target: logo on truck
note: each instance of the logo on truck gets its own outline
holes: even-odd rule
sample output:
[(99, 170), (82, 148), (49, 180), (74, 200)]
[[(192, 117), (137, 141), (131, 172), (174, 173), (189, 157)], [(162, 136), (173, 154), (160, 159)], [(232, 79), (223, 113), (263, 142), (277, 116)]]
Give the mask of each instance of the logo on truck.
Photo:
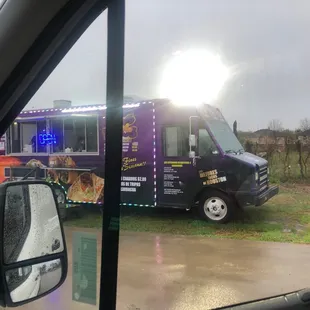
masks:
[(123, 119), (124, 124), (123, 127), (123, 139), (129, 141), (131, 141), (137, 138), (138, 136), (138, 127), (133, 125), (136, 123), (136, 118), (134, 114), (132, 113), (129, 114), (127, 114)]
[(137, 158), (133, 158), (125, 157), (123, 159), (123, 164), (122, 171), (126, 171), (132, 169), (145, 166), (146, 165), (146, 161), (141, 162), (137, 162)]

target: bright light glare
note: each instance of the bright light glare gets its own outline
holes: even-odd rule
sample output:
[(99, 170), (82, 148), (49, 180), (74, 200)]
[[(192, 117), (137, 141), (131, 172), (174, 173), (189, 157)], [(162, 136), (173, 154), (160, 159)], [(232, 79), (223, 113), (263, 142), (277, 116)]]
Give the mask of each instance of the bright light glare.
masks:
[(219, 55), (214, 55), (204, 50), (190, 50), (188, 51), (175, 53), (173, 57), (164, 70), (162, 80), (160, 86), (160, 96), (163, 98), (170, 98), (175, 104), (182, 105), (198, 105), (204, 103), (211, 103), (217, 99), (219, 93), (229, 76), (229, 70), (222, 62)]

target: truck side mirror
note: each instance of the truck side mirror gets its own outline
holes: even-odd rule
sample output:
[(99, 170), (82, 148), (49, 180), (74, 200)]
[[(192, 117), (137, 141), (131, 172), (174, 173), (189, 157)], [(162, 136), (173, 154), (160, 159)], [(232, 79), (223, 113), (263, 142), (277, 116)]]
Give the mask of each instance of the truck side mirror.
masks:
[(0, 217), (1, 225), (0, 234), (1, 242), (0, 269), (2, 285), (4, 288), (4, 296), (0, 296), (0, 302), (2, 306), (16, 307), (30, 302), (46, 295), (58, 288), (65, 281), (67, 274), (67, 253), (65, 239), (62, 225), (60, 221), (59, 216), (56, 196), (52, 187), (47, 182), (35, 180), (26, 180), (24, 181), (4, 183), (0, 185)]
[(189, 146), (192, 147), (196, 147), (196, 136), (192, 134), (190, 135), (189, 136)]
[(195, 158), (196, 156), (196, 155), (195, 151), (190, 151), (189, 154), (189, 158)]

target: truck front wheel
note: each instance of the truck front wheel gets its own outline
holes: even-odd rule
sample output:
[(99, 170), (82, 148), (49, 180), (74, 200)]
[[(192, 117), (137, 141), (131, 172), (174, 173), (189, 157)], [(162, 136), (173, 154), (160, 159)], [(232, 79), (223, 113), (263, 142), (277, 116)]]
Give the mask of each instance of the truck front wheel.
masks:
[(234, 204), (231, 198), (226, 194), (219, 191), (213, 190), (207, 190), (202, 196), (199, 202), (199, 214), (202, 219), (210, 221), (214, 223), (218, 223), (222, 224), (230, 221), (233, 215), (234, 209)]

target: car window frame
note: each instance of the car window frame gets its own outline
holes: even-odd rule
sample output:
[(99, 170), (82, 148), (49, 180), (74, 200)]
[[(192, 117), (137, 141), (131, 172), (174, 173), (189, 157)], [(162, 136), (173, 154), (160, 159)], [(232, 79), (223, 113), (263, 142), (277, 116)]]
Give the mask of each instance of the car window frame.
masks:
[[(76, 42), (98, 16), (105, 10), (110, 7), (114, 0), (70, 0), (54, 17), (43, 30), (35, 41), (0, 87), (0, 102), (6, 103), (0, 107), (3, 113), (0, 125), (0, 136), (3, 135), (31, 98), (36, 92)], [(115, 247), (115, 241), (111, 235), (108, 228), (108, 232), (101, 252), (106, 254), (102, 260), (104, 265), (101, 266), (101, 280), (99, 304), (99, 309), (112, 309), (116, 307), (117, 267), (118, 263), (115, 253), (104, 249), (109, 246), (118, 252), (118, 240)], [(124, 25), (119, 27), (119, 21), (112, 21), (119, 14), (110, 14), (110, 21), (115, 22), (116, 27), (124, 33)], [(37, 66), (40, 61), (40, 57), (47, 54), (49, 57), (43, 60), (39, 68), (36, 68), (35, 74), (31, 74), (33, 66)], [(123, 80), (123, 61), (121, 61), (118, 65), (121, 70), (117, 75), (119, 77), (116, 83), (117, 84), (119, 80)], [(110, 78), (107, 79), (107, 83), (113, 84), (115, 80), (115, 73), (110, 67)], [(110, 94), (110, 102), (106, 118), (111, 118), (111, 108), (113, 113), (113, 102)], [(123, 85), (119, 91), (119, 86), (116, 85), (116, 93), (120, 92), (119, 98), (123, 98)], [(5, 295), (5, 287), (0, 286), (0, 297)], [(110, 55), (116, 59), (113, 63), (119, 62), (119, 54), (115, 58), (110, 48)], [(50, 45), (52, 40), (56, 40), (58, 44)], [(115, 41), (120, 41), (124, 43), (124, 36)], [(120, 7), (124, 10), (125, 6), (124, 0)], [(68, 28), (64, 30), (64, 24), (69, 24)], [(122, 60), (124, 59), (124, 54), (120, 51)], [(105, 214), (105, 223), (109, 216)], [(19, 303), (21, 305), (27, 303), (27, 301)], [(109, 281), (115, 282), (112, 286)], [(113, 297), (110, 291), (115, 292)], [(114, 267), (115, 268), (111, 268), (111, 261)], [(119, 203), (115, 206), (119, 209)], [(101, 233), (104, 235), (104, 228)], [(80, 16), (78, 21), (76, 16)], [(112, 38), (110, 30), (110, 40)], [(113, 122), (110, 123), (113, 128)], [(113, 85), (109, 88), (113, 89)]]

